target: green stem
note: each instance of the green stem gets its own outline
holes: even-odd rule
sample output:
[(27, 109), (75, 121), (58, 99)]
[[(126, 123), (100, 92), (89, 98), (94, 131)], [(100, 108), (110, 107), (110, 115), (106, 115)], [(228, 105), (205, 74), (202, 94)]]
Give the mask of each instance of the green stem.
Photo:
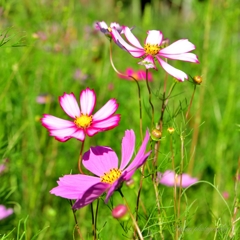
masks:
[(91, 211), (92, 223), (92, 231), (93, 239), (96, 240), (97, 239), (96, 236), (96, 232), (95, 223), (94, 216), (93, 203), (91, 203), (90, 206)]
[(186, 119), (188, 119), (188, 117), (192, 104), (195, 93), (196, 88), (196, 84), (194, 84), (194, 88), (193, 93), (191, 98), (190, 103), (188, 107), (188, 109), (186, 115)]
[(149, 103), (151, 107), (152, 113), (151, 124), (151, 128), (153, 128), (154, 124), (154, 107), (151, 100), (151, 90), (149, 85), (148, 76), (148, 69), (146, 69), (146, 83), (149, 95)]
[(141, 97), (141, 93), (140, 86), (137, 80), (137, 79), (132, 76), (124, 74), (118, 71), (113, 62), (112, 53), (112, 43), (110, 40), (110, 62), (114, 70), (117, 74), (122, 76), (124, 77), (128, 77), (133, 79), (137, 85), (138, 91), (139, 110), (140, 124), (140, 131), (141, 139), (143, 142), (143, 138), (142, 121), (142, 110)]
[(98, 216), (99, 204), (99, 197), (97, 200), (97, 204), (95, 212), (95, 221), (94, 225), (96, 226), (94, 228), (96, 231), (97, 227), (97, 220)]
[(78, 161), (78, 169), (81, 174), (85, 174), (84, 173), (82, 170), (82, 158), (84, 146), (85, 140), (83, 140), (81, 147), (81, 148)]
[(79, 235), (80, 239), (83, 239), (80, 229), (78, 223), (77, 218), (75, 212), (76, 214), (76, 209), (75, 211), (72, 207), (73, 205), (72, 200), (68, 200), (70, 201), (71, 208), (73, 213), (75, 224), (75, 226)]

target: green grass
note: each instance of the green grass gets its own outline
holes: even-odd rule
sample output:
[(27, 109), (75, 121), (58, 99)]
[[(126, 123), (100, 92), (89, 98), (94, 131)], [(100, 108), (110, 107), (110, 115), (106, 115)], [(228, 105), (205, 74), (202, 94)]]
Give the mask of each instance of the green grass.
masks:
[[(123, 25), (135, 26), (133, 31), (142, 43), (146, 37), (147, 30), (154, 29), (161, 30), (166, 38), (173, 42), (179, 39), (186, 38), (197, 46), (194, 53), (198, 55), (201, 64), (191, 64), (180, 61), (170, 61), (174, 66), (184, 71), (191, 76), (202, 75), (203, 83), (197, 87), (190, 113), (190, 120), (186, 121), (184, 117), (192, 95), (194, 85), (189, 81), (177, 83), (165, 113), (160, 152), (158, 158), (157, 170), (162, 172), (171, 168), (170, 136), (167, 131), (168, 127), (173, 126), (177, 129), (172, 136), (176, 170), (181, 162), (181, 136), (184, 137), (184, 172), (189, 171), (189, 163), (193, 162), (192, 175), (199, 178), (201, 182), (187, 190), (181, 199), (181, 210), (178, 225), (182, 232), (181, 239), (240, 239), (240, 220), (235, 222), (235, 236), (229, 238), (233, 219), (239, 219), (239, 189), (234, 190), (235, 186), (234, 176), (239, 168), (239, 147), (240, 97), (239, 73), (240, 60), (239, 53), (240, 9), (238, 1), (188, 1), (180, 12), (177, 6), (182, 1), (173, 1), (173, 5), (169, 7), (161, 1), (153, 0), (152, 8), (148, 5), (142, 18), (138, 1), (83, 1), (58, 1), (2, 0), (0, 4), (2, 11), (0, 26), (1, 39), (0, 78), (0, 164), (7, 158), (7, 169), (0, 177), (0, 204), (14, 208), (14, 215), (0, 221), (0, 239), (80, 239), (74, 228), (75, 223), (69, 202), (49, 193), (60, 176), (70, 173), (78, 173), (77, 164), (81, 143), (74, 139), (62, 143), (49, 136), (47, 131), (41, 124), (39, 120), (44, 112), (67, 119), (58, 102), (58, 97), (65, 93), (73, 92), (78, 97), (80, 91), (87, 87), (93, 88), (97, 95), (96, 111), (111, 98), (116, 98), (119, 104), (117, 113), (121, 113), (121, 121), (118, 127), (110, 131), (100, 133), (86, 140), (85, 151), (92, 145), (108, 145), (121, 156), (121, 140), (126, 129), (133, 129), (137, 137), (137, 150), (140, 145), (139, 118), (137, 88), (136, 83), (119, 79), (111, 66), (109, 59), (109, 41), (103, 34), (95, 32), (93, 28), (94, 21), (118, 22)], [(158, 213), (156, 198), (151, 177), (144, 178), (141, 200), (145, 206), (146, 214), (140, 206), (139, 217), (139, 225), (146, 239), (161, 239), (159, 232), (159, 216), (165, 239), (174, 239), (175, 234), (173, 189), (158, 184), (161, 209)], [(112, 218), (110, 209), (123, 201), (117, 191), (107, 206), (100, 198), (98, 218), (99, 239), (119, 239), (132, 238), (132, 221), (120, 223)], [(159, 66), (157, 71), (152, 71), (154, 79), (150, 84), (155, 111), (155, 123), (159, 119), (162, 102), (161, 98), (165, 73)], [(135, 58), (113, 45), (113, 59), (116, 67), (122, 72), (128, 67), (136, 69), (144, 69)], [(91, 214), (89, 205), (76, 213), (84, 239), (92, 239)], [(148, 93), (145, 82), (139, 82), (141, 88), (143, 109), (143, 129), (151, 128), (151, 111), (148, 100)], [(140, 171), (134, 175), (135, 185), (131, 190), (124, 185), (122, 190), (129, 202), (132, 211), (134, 212), (140, 176)], [(36, 102), (36, 97), (43, 93), (50, 94), (54, 100), (50, 103), (41, 105)], [(76, 81), (72, 77), (77, 68), (89, 77), (84, 81)], [(40, 31), (46, 35), (46, 40), (34, 39), (34, 34)], [(175, 119), (171, 117), (180, 105), (183, 107)], [(225, 190), (230, 194), (228, 200), (221, 197)], [(168, 89), (174, 80), (168, 77)], [(109, 84), (113, 84), (113, 89), (109, 91)], [(151, 167), (152, 157), (147, 164)]]

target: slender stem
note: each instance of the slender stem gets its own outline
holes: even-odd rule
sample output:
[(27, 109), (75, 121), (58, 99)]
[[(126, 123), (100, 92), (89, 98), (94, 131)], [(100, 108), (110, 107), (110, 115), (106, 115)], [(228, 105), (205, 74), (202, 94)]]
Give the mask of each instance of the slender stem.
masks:
[(137, 85), (138, 91), (139, 110), (140, 128), (140, 132), (141, 138), (143, 141), (143, 137), (142, 122), (142, 110), (141, 97), (141, 93), (140, 86), (136, 78), (132, 77), (134, 76), (124, 74), (118, 71), (113, 62), (112, 53), (112, 41), (110, 41), (110, 62), (114, 70), (117, 74), (122, 76), (124, 77), (128, 77), (133, 79)]
[(84, 146), (85, 140), (83, 140), (81, 147), (81, 148), (78, 161), (78, 169), (81, 174), (84, 174), (82, 170), (82, 158)]
[[(177, 229), (177, 185), (176, 183), (178, 182), (174, 181), (173, 195), (174, 203), (174, 207), (175, 223), (175, 229)], [(173, 144), (172, 133), (170, 136), (170, 148), (171, 154), (172, 164), (172, 168), (175, 173), (174, 153), (173, 150)], [(176, 239), (175, 237), (176, 240), (179, 238), (177, 238), (177, 234), (175, 235)]]
[(194, 88), (193, 93), (191, 98), (190, 103), (188, 107), (188, 109), (186, 115), (186, 119), (188, 119), (188, 117), (192, 104), (195, 92), (196, 88), (196, 84), (194, 84)]
[(154, 107), (151, 100), (151, 90), (149, 85), (148, 76), (148, 69), (146, 69), (146, 83), (149, 95), (149, 103), (151, 107), (152, 113), (151, 124), (151, 128), (153, 128), (154, 124)]
[(143, 240), (143, 237), (138, 225), (132, 213), (131, 212), (130, 208), (120, 188), (119, 190), (118, 190), (124, 201), (128, 209), (128, 213), (129, 211), (130, 216), (132, 219), (134, 225), (136, 229), (140, 240)]
[(95, 225), (94, 214), (93, 203), (91, 203), (90, 206), (91, 211), (92, 223), (92, 231), (93, 239), (96, 240), (97, 239), (96, 236), (96, 230)]
[[(180, 219), (180, 215), (181, 201), (182, 184), (182, 176), (184, 161), (184, 139), (183, 132), (182, 132), (180, 137), (181, 141), (181, 154), (180, 171), (180, 178), (178, 198), (178, 208), (177, 217), (178, 221)], [(176, 234), (176, 239), (178, 239), (179, 229), (181, 229), (177, 227)]]
[(99, 204), (99, 197), (97, 200), (97, 204), (95, 212), (95, 230), (97, 230), (97, 220), (98, 216)]
[(71, 208), (73, 213), (75, 224), (75, 226), (79, 235), (80, 239), (83, 239), (80, 229), (78, 223), (77, 218), (75, 212), (76, 214), (76, 209), (75, 211), (72, 207), (73, 205), (72, 200), (68, 200), (70, 201)]

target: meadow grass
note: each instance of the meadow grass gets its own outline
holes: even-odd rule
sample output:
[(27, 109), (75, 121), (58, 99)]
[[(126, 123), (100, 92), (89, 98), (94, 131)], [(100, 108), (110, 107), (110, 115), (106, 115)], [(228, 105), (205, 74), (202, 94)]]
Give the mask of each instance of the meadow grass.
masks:
[[(139, 111), (137, 86), (134, 81), (120, 79), (109, 62), (109, 40), (101, 33), (94, 30), (94, 21), (118, 22), (123, 25), (134, 26), (133, 32), (143, 44), (147, 31), (153, 29), (161, 30), (166, 38), (173, 42), (179, 39), (186, 38), (197, 46), (194, 52), (198, 57), (201, 64), (192, 64), (180, 61), (170, 61), (173, 65), (193, 77), (199, 74), (203, 79), (202, 84), (197, 87), (187, 121), (185, 115), (195, 86), (190, 80), (176, 85), (167, 106), (164, 117), (161, 144), (156, 171), (162, 172), (172, 168), (172, 155), (174, 155), (176, 171), (180, 172), (180, 164), (184, 161), (183, 170), (200, 180), (197, 184), (182, 192), (179, 218), (174, 212), (173, 188), (162, 185), (157, 186), (157, 200), (150, 171), (146, 170), (141, 195), (138, 223), (145, 239), (240, 239), (239, 182), (236, 178), (236, 173), (240, 174), (239, 138), (240, 100), (239, 72), (240, 60), (239, 54), (240, 8), (238, 0), (180, 1), (172, 1), (172, 6), (168, 6), (164, 1), (153, 0), (151, 5), (147, 5), (142, 16), (140, 9), (140, 2), (136, 0), (130, 1), (57, 1), (1, 0), (0, 7), (1, 56), (0, 61), (1, 76), (0, 81), (0, 152), (1, 156), (0, 163), (5, 163), (7, 168), (0, 176), (0, 203), (14, 209), (14, 214), (0, 221), (0, 239), (79, 239), (69, 201), (48, 193), (55, 185), (59, 177), (69, 173), (78, 174), (77, 162), (82, 142), (72, 139), (64, 143), (56, 141), (41, 124), (40, 119), (44, 113), (67, 119), (58, 102), (58, 97), (72, 92), (78, 97), (81, 90), (87, 87), (95, 90), (97, 96), (96, 111), (111, 98), (116, 98), (119, 104), (117, 113), (121, 114), (121, 121), (118, 127), (86, 139), (84, 151), (95, 145), (109, 146), (121, 157), (121, 140), (126, 129), (134, 129), (136, 136), (136, 152), (141, 144), (141, 137), (139, 129)], [(100, 198), (97, 229), (99, 239), (131, 239), (133, 235), (132, 220), (124, 222), (112, 218), (111, 208), (123, 202), (120, 196), (116, 191), (107, 206), (104, 202), (104, 197)], [(155, 112), (154, 122), (158, 122), (162, 104), (162, 95), (165, 73), (159, 66), (158, 72), (151, 69), (154, 79), (150, 84)], [(145, 69), (137, 64), (138, 60), (114, 45), (113, 50), (113, 61), (118, 70), (123, 71), (128, 67), (136, 69)], [(92, 239), (92, 232), (90, 207), (86, 206), (76, 212), (79, 226), (84, 239)], [(151, 112), (146, 84), (143, 80), (140, 84), (142, 97), (143, 125), (143, 133), (148, 127), (151, 131)], [(135, 186), (131, 189), (124, 185), (122, 190), (128, 200), (131, 210), (135, 211), (137, 191), (141, 175), (139, 170), (134, 176)], [(41, 94), (48, 94), (50, 100), (45, 104), (38, 104), (36, 98)], [(171, 136), (167, 131), (167, 127), (175, 127), (175, 132)], [(176, 80), (169, 76), (167, 88)], [(153, 161), (152, 156), (146, 164), (150, 167)], [(79, 69), (83, 75), (73, 77)], [(179, 232), (176, 238), (176, 227)]]

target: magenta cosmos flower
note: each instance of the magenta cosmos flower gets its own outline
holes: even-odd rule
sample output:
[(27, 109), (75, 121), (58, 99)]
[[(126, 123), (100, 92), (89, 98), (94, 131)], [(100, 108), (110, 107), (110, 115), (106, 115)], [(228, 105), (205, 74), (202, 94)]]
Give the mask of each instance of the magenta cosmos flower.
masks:
[(128, 181), (139, 167), (142, 166), (149, 156), (150, 152), (145, 153), (147, 144), (149, 140), (149, 132), (147, 131), (142, 144), (138, 152), (133, 161), (129, 164), (133, 154), (135, 146), (135, 135), (133, 130), (126, 130), (125, 135), (122, 141), (122, 157), (120, 167), (118, 163), (118, 158), (115, 152), (111, 148), (99, 146), (93, 147), (83, 155), (83, 159), (82, 162), (85, 168), (97, 176), (92, 176), (80, 174), (72, 175), (66, 175), (60, 178), (58, 182), (58, 186), (52, 189), (49, 193), (68, 199), (78, 199), (73, 206), (74, 209), (79, 209), (91, 203), (105, 192), (107, 192), (105, 203), (107, 203), (113, 192), (119, 188), (124, 181)]
[[(146, 76), (147, 76), (145, 71), (143, 70), (139, 70), (135, 71), (135, 70), (131, 68), (127, 68), (124, 74), (127, 75), (125, 76), (121, 74), (118, 75), (119, 77), (124, 79), (133, 80), (131, 77), (126, 77), (128, 76), (132, 76), (133, 77), (137, 80), (139, 81), (144, 80), (146, 80)], [(149, 71), (148, 74), (148, 81), (152, 81), (152, 75)]]
[(194, 54), (189, 52), (195, 49), (194, 45), (186, 39), (182, 39), (177, 41), (166, 47), (163, 39), (163, 35), (161, 31), (153, 30), (147, 31), (148, 35), (146, 39), (143, 47), (135, 36), (134, 36), (129, 28), (123, 25), (123, 31), (127, 40), (131, 45), (128, 44), (120, 35), (118, 31), (113, 28), (111, 32), (113, 38), (117, 45), (126, 50), (135, 58), (142, 58), (144, 59), (138, 63), (144, 65), (147, 69), (152, 68), (157, 69), (155, 63), (155, 58), (164, 70), (178, 80), (183, 81), (188, 78), (187, 74), (182, 71), (175, 68), (170, 65), (165, 61), (162, 58), (172, 59), (186, 61), (190, 62), (199, 63), (197, 56)]
[(7, 209), (4, 205), (0, 205), (0, 220), (4, 219), (5, 218), (6, 218), (12, 214), (13, 214), (13, 209), (11, 208)]
[[(168, 170), (163, 173), (158, 172), (157, 174), (157, 178), (159, 183), (170, 187), (175, 186), (175, 185), (179, 187), (180, 185), (180, 181), (181, 175), (176, 174), (174, 171)], [(185, 188), (191, 186), (189, 185), (195, 184), (198, 180), (197, 178), (193, 178), (189, 175), (184, 173), (182, 175), (182, 187)]]
[(99, 132), (108, 130), (113, 128), (117, 126), (120, 120), (120, 115), (114, 115), (118, 107), (115, 99), (111, 99), (98, 111), (94, 115), (93, 112), (96, 101), (96, 96), (94, 90), (91, 90), (87, 87), (86, 90), (81, 91), (80, 96), (80, 109), (76, 99), (73, 93), (67, 95), (65, 92), (63, 96), (59, 97), (59, 101), (62, 108), (68, 116), (72, 118), (72, 121), (62, 119), (46, 114), (44, 116), (41, 120), (43, 126), (47, 128), (50, 133), (50, 135), (55, 137), (58, 141), (65, 142), (71, 138), (75, 138), (83, 142), (87, 133), (88, 136), (92, 136)]

